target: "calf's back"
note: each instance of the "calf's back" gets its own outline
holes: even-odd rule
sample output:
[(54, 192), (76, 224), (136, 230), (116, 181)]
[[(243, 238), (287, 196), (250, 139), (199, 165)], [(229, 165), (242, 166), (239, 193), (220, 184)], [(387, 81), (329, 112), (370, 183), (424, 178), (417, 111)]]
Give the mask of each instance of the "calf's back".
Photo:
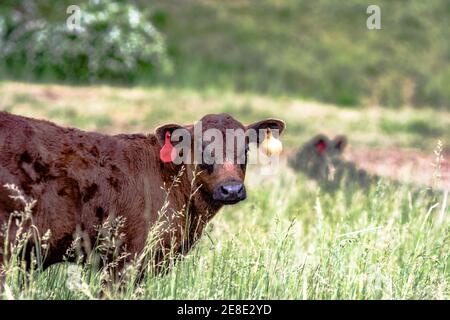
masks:
[[(69, 128), (62, 128), (50, 122), (32, 119), (0, 112), (0, 225), (5, 224), (11, 212), (20, 208), (20, 204), (10, 198), (10, 193), (2, 186), (7, 183), (16, 185), (30, 198), (37, 200), (33, 213), (34, 222), (41, 234), (51, 229), (48, 255), (46, 265), (60, 261), (71, 243), (77, 230), (82, 230), (87, 240), (93, 242), (97, 235), (96, 229), (108, 216), (121, 216), (126, 219), (123, 244), (132, 256), (143, 248), (147, 235), (149, 226), (158, 219), (158, 211), (162, 205), (166, 196), (160, 186), (169, 182), (176, 169), (169, 164), (162, 164), (158, 158), (159, 146), (156, 138), (152, 135), (123, 135), (111, 136)], [(174, 210), (181, 209), (186, 198), (184, 188), (189, 184), (182, 180), (180, 190), (170, 195), (170, 203)], [(0, 242), (3, 246), (4, 239), (0, 235)]]

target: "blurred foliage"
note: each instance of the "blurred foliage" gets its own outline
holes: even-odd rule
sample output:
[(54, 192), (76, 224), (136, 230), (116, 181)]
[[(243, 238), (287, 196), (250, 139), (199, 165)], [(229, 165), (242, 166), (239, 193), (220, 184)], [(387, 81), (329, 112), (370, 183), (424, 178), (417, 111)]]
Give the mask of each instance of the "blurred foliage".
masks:
[[(166, 58), (164, 41), (161, 35), (134, 5), (116, 1), (96, 0), (86, 1), (80, 4), (80, 28), (71, 31), (66, 24), (66, 20), (73, 12), (66, 13), (68, 5), (51, 8), (52, 1), (33, 0), (10, 6), (2, 11), (6, 13), (0, 20), (0, 57), (7, 72), (16, 76), (34, 79), (50, 79), (80, 81), (112, 80), (127, 81), (132, 80), (147, 73), (152, 73), (156, 66), (166, 72), (170, 66)], [(55, 18), (51, 13), (59, 13)]]
[[(103, 81), (120, 80), (124, 83), (158, 84), (199, 89), (247, 91), (275, 95), (288, 95), (350, 106), (372, 105), (401, 106), (427, 106), (450, 109), (450, 13), (448, 0), (376, 1), (381, 9), (381, 30), (368, 30), (366, 26), (368, 4), (375, 4), (366, 0), (350, 0), (343, 2), (328, 0), (241, 0), (228, 1), (195, 0), (135, 0), (127, 4), (117, 1), (77, 1), (84, 13), (82, 24), (86, 31), (76, 35), (65, 31), (66, 7), (75, 1), (26, 0), (19, 3), (7, 0), (0, 3), (0, 34), (2, 61), (8, 77), (42, 80), (49, 79), (77, 81)], [(45, 21), (46, 28), (30, 29), (34, 21)], [(130, 18), (132, 15), (141, 17), (135, 26)], [(164, 35), (166, 42), (156, 28)]]
[[(373, 1), (363, 0), (254, 0), (222, 1), (160, 0), (154, 2), (153, 22), (166, 36), (168, 43), (168, 51), (176, 66), (177, 78), (172, 80), (184, 86), (229, 88), (241, 91), (251, 91), (272, 94), (288, 94), (343, 105), (385, 105), (397, 107), (401, 105), (420, 106), (427, 105), (448, 109), (450, 105), (450, 9), (448, 0)], [(366, 10), (371, 3), (381, 7), (381, 30), (368, 30), (366, 26), (367, 15)]]

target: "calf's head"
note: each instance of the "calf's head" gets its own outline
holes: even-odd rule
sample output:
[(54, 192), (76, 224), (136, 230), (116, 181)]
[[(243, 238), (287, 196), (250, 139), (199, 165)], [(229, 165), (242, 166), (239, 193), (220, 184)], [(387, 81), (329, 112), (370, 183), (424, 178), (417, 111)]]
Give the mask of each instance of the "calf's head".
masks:
[(337, 136), (332, 140), (323, 134), (319, 134), (303, 145), (302, 147), (294, 157), (290, 159), (290, 165), (294, 168), (301, 171), (314, 178), (321, 180), (327, 180), (330, 176), (330, 169), (336, 162), (340, 160), (343, 152), (347, 144), (347, 140), (346, 137), (341, 135)]
[(157, 128), (155, 133), (162, 147), (166, 144), (169, 136), (174, 146), (173, 159), (174, 164), (185, 164), (189, 170), (193, 165), (200, 170), (196, 178), (201, 185), (201, 191), (207, 194), (211, 200), (219, 204), (234, 204), (247, 198), (244, 181), (247, 163), (248, 144), (254, 142), (258, 144), (264, 140), (266, 134), (269, 129), (276, 135), (281, 134), (285, 126), (283, 121), (275, 119), (266, 119), (246, 126), (227, 114), (208, 114), (194, 125), (183, 126), (175, 124), (169, 124)]

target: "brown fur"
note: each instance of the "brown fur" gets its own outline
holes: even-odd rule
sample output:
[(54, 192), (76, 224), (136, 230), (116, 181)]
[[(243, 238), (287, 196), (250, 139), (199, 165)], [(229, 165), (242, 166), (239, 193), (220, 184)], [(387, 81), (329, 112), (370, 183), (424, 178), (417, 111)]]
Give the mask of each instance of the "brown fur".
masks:
[[(78, 230), (82, 230), (90, 242), (94, 242), (97, 236), (95, 226), (99, 225), (110, 216), (121, 216), (126, 217), (124, 246), (132, 258), (142, 251), (150, 228), (158, 221), (163, 223), (164, 230), (172, 230), (161, 234), (161, 248), (168, 248), (174, 242), (178, 250), (186, 254), (200, 236), (205, 225), (223, 205), (212, 199), (211, 193), (215, 185), (228, 179), (244, 180), (245, 168), (235, 164), (235, 170), (225, 172), (221, 166), (217, 166), (212, 173), (201, 172), (196, 186), (202, 184), (188, 206), (190, 218), (188, 226), (185, 215), (168, 214), (158, 218), (158, 212), (164, 204), (165, 194), (161, 187), (172, 183), (172, 179), (182, 167), (160, 161), (161, 140), (158, 136), (169, 126), (160, 127), (155, 134), (123, 134), (112, 136), (70, 128), (64, 128), (49, 122), (0, 112), (0, 224), (4, 224), (13, 210), (18, 209), (17, 204), (9, 198), (9, 192), (2, 186), (7, 183), (14, 183), (29, 197), (38, 201), (33, 211), (34, 222), (41, 234), (50, 228), (51, 234), (46, 265), (61, 261)], [(178, 186), (173, 189), (168, 198), (169, 205), (167, 213), (180, 212), (188, 205), (194, 167), (188, 164)], [(214, 127), (224, 132), (226, 128), (247, 128), (227, 114), (205, 116), (202, 120), (204, 129)], [(256, 123), (256, 128), (276, 127), (282, 131), (285, 125), (276, 119)], [(3, 246), (4, 239), (0, 237), (0, 242)], [(0, 265), (3, 256), (0, 252)], [(184, 126), (187, 130), (193, 126)]]

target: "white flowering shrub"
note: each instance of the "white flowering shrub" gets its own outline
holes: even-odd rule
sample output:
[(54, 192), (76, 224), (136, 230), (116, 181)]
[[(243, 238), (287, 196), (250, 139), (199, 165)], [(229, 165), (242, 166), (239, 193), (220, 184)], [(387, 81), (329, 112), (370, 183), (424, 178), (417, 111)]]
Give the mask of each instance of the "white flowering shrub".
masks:
[(131, 81), (144, 77), (150, 77), (155, 74), (170, 72), (170, 63), (167, 58), (163, 36), (159, 33), (148, 19), (133, 5), (117, 1), (95, 0), (90, 0), (79, 4), (80, 12), (79, 26), (71, 28), (66, 24), (67, 20), (71, 15), (64, 12), (59, 15), (63, 18), (52, 21), (40, 17), (37, 6), (29, 5), (26, 12), (12, 9), (10, 13), (0, 17), (0, 58), (8, 72), (20, 76), (24, 74), (39, 79), (46, 78), (76, 81), (114, 80), (125, 81)]

